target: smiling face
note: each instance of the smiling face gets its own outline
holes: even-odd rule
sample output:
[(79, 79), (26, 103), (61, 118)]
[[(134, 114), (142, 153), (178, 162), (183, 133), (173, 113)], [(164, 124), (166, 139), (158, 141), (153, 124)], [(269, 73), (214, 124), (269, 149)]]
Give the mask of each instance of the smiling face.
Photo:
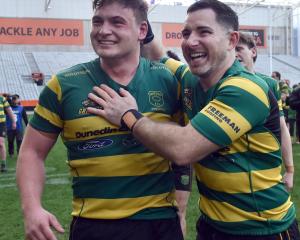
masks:
[(183, 36), (182, 48), (183, 54), (189, 66), (192, 73), (200, 77), (205, 78), (217, 72), (227, 59), (232, 48), (230, 40), (230, 33), (220, 24), (216, 20), (216, 15), (214, 11), (208, 8), (195, 11), (188, 14), (182, 34)]
[(103, 60), (108, 59), (117, 59), (126, 58), (130, 56), (139, 56), (140, 46), (140, 41), (145, 38), (147, 31), (147, 25), (145, 21), (138, 23), (134, 14), (133, 10), (125, 7), (117, 3), (112, 3), (98, 8), (94, 11), (94, 15), (92, 19), (92, 29), (90, 34), (91, 40), (92, 45), (97, 55), (99, 55)]

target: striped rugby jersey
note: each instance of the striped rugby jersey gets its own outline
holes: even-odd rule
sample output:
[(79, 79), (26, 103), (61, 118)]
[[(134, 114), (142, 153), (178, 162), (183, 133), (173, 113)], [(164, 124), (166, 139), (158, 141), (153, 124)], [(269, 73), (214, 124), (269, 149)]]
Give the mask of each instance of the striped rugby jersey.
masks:
[(5, 123), (6, 119), (5, 113), (5, 109), (10, 106), (8, 102), (5, 97), (1, 96), (0, 97), (0, 123)]
[(266, 75), (259, 73), (256, 72), (255, 74), (266, 82), (269, 87), (273, 93), (278, 103), (280, 114), (280, 116), (284, 116), (283, 110), (283, 106), (282, 104), (280, 88), (278, 82), (274, 79)]
[(268, 235), (278, 233), (287, 229), (295, 219), (295, 208), (282, 182), (281, 169), (280, 127), (278, 103), (267, 84), (258, 77), (248, 72), (236, 61), (217, 84), (205, 92), (199, 83), (199, 79), (190, 72), (187, 66), (172, 59), (161, 60), (171, 69), (180, 80), (183, 103), (183, 107), (187, 118), (195, 129), (211, 141), (222, 147), (219, 151), (209, 155), (194, 165), (198, 188), (200, 195), (199, 205), (203, 218), (215, 228), (223, 232), (236, 235)]
[(59, 73), (51, 79), (40, 95), (39, 103), (35, 110), (34, 116), (30, 123), (32, 127), (40, 131), (54, 133), (60, 133), (68, 154), (68, 161), (73, 181), (73, 210), (72, 215), (96, 219), (117, 219), (121, 218), (144, 219), (159, 219), (176, 217), (176, 207), (174, 201), (174, 181), (169, 162), (152, 152), (136, 140), (130, 132), (121, 129), (102, 118), (87, 113), (87, 107), (95, 105), (88, 98), (88, 93), (92, 92), (92, 88), (101, 84), (106, 84), (117, 91), (122, 87), (131, 93), (137, 100), (139, 111), (150, 118), (158, 121), (167, 122), (172, 121), (179, 108), (179, 91), (177, 79), (163, 64), (154, 63), (142, 58), (134, 78), (127, 86), (122, 86), (111, 79), (100, 67), (100, 62), (99, 58), (91, 62), (80, 64)]

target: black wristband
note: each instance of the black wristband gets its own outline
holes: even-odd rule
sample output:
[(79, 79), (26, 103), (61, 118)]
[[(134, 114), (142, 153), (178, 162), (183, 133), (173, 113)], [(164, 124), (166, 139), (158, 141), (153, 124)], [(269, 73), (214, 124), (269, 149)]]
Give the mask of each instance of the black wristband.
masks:
[(147, 34), (144, 40), (143, 39), (143, 44), (147, 44), (151, 42), (154, 38), (154, 34), (151, 27), (149, 20), (147, 20), (148, 29)]
[(123, 114), (121, 118), (121, 129), (133, 131), (133, 129), (137, 121), (143, 117), (144, 117), (141, 113), (134, 109), (130, 109)]

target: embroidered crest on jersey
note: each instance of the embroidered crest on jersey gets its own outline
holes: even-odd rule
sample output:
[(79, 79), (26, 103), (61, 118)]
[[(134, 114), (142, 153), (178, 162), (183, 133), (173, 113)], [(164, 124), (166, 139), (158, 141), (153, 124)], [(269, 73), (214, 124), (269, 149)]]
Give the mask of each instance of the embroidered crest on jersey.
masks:
[(87, 107), (93, 107), (99, 109), (103, 109), (103, 107), (97, 104), (91, 100), (89, 99), (84, 99), (86, 100), (82, 101), (82, 104), (83, 108), (80, 108), (78, 113), (82, 115), (87, 114)]
[(192, 110), (192, 89), (190, 88), (185, 88), (184, 91), (184, 95), (183, 100), (185, 107), (189, 109), (190, 110)]
[(149, 100), (150, 104), (156, 107), (162, 107), (164, 105), (164, 101), (163, 94), (161, 91), (150, 91), (148, 92)]

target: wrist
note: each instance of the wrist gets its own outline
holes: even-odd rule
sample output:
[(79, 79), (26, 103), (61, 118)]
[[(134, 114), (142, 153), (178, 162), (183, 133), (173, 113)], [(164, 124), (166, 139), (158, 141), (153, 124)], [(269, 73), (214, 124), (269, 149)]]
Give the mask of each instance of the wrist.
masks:
[(121, 128), (127, 129), (128, 130), (133, 131), (134, 127), (138, 121), (139, 120), (143, 117), (144, 117), (141, 113), (134, 109), (129, 109), (131, 110), (128, 110), (122, 115), (121, 120)]
[(290, 166), (285, 166), (285, 169), (287, 173), (294, 173), (294, 166), (292, 165), (288, 165)]

